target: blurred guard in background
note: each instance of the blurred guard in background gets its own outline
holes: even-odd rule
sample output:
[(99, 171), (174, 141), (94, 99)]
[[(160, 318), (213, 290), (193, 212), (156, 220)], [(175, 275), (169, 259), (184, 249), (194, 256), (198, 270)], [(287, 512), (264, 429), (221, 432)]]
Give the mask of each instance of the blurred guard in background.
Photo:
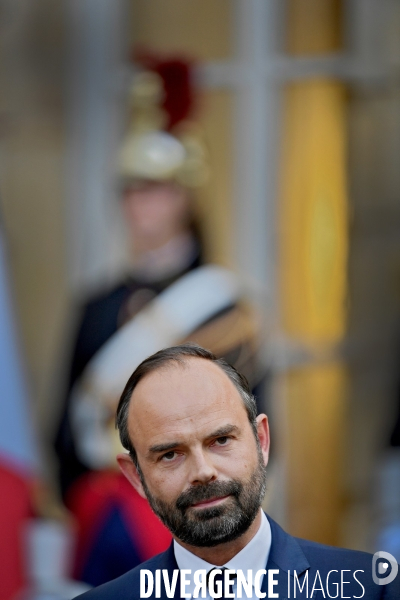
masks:
[(115, 471), (115, 456), (119, 447), (114, 428), (114, 414), (119, 396), (132, 370), (147, 356), (164, 347), (190, 340), (198, 343), (225, 358), (246, 374), (254, 390), (259, 382), (257, 323), (252, 310), (244, 300), (235, 275), (219, 266), (203, 264), (201, 244), (193, 215), (193, 190), (204, 183), (208, 175), (207, 155), (201, 140), (187, 120), (193, 105), (189, 66), (181, 61), (161, 61), (146, 59), (146, 70), (136, 75), (132, 91), (132, 122), (121, 151), (120, 168), (124, 212), (131, 239), (133, 254), (132, 272), (120, 284), (89, 301), (85, 307), (73, 354), (68, 395), (57, 436), (56, 447), (60, 463), (60, 484), (65, 501), (78, 522), (78, 542), (75, 577), (95, 586), (114, 578), (166, 548), (170, 540), (169, 534), (151, 511), (147, 503), (132, 491), (124, 477)]

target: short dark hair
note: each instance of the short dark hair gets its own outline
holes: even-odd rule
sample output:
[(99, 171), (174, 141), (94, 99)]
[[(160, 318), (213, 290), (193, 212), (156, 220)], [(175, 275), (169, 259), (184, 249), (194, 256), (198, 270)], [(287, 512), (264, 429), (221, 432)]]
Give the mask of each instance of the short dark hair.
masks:
[(194, 343), (183, 344), (163, 349), (145, 359), (135, 370), (130, 377), (120, 398), (116, 414), (116, 424), (122, 445), (129, 453), (134, 463), (138, 467), (137, 455), (129, 436), (128, 427), (128, 416), (129, 404), (134, 390), (140, 380), (150, 373), (171, 363), (185, 364), (185, 359), (192, 357), (199, 358), (212, 362), (221, 368), (233, 383), (242, 398), (252, 430), (257, 438), (257, 427), (256, 423), (257, 409), (256, 402), (245, 376), (240, 373), (222, 358), (218, 358), (211, 352)]

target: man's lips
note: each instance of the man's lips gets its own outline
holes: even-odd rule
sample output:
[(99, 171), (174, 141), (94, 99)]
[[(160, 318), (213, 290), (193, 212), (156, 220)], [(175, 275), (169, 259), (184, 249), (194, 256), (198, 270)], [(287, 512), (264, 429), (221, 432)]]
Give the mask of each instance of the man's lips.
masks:
[(222, 502), (227, 498), (230, 497), (230, 494), (224, 496), (212, 498), (207, 500), (203, 500), (199, 502), (195, 503), (190, 506), (193, 508), (204, 508), (213, 506), (218, 504)]

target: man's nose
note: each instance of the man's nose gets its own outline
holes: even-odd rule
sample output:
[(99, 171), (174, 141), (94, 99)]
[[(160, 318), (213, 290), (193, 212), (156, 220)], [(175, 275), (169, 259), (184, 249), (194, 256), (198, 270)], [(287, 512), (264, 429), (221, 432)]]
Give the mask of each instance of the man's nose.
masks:
[(191, 464), (190, 481), (192, 485), (200, 484), (204, 484), (217, 479), (218, 474), (216, 469), (212, 462), (211, 458), (206, 456), (203, 450), (199, 450), (199, 451), (193, 454), (192, 457)]

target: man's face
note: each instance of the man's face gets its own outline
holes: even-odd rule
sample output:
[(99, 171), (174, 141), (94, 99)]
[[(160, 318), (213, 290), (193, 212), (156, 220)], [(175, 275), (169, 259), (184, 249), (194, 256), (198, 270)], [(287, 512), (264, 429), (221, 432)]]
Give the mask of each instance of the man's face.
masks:
[(187, 226), (189, 211), (189, 202), (186, 192), (176, 184), (169, 182), (159, 182), (143, 181), (126, 189), (123, 195), (123, 207), (128, 227), (135, 239), (139, 244), (147, 241), (151, 243), (163, 243), (165, 238), (175, 235)]
[(171, 364), (146, 376), (135, 389), (130, 404), (128, 423), (130, 436), (137, 453), (140, 479), (132, 482), (141, 494), (146, 496), (154, 510), (176, 538), (192, 546), (213, 546), (236, 539), (248, 529), (258, 513), (265, 491), (265, 467), (268, 457), (268, 433), (265, 416), (258, 417), (259, 442), (256, 438), (249, 422), (246, 410), (238, 391), (225, 373), (215, 364), (199, 358), (189, 358), (184, 365)]

